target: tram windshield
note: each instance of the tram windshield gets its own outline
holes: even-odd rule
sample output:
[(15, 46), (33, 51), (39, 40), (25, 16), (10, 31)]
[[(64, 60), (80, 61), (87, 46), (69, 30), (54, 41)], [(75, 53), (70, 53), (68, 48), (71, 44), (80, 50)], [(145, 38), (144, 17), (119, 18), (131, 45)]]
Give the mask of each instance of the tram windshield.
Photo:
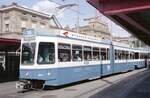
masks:
[(34, 62), (35, 51), (36, 43), (24, 43), (22, 46), (22, 61), (21, 59), (22, 64), (28, 65), (29, 64), (33, 64)]
[(37, 63), (40, 64), (54, 64), (55, 60), (55, 52), (54, 43), (44, 42), (40, 42), (39, 45), (38, 56)]

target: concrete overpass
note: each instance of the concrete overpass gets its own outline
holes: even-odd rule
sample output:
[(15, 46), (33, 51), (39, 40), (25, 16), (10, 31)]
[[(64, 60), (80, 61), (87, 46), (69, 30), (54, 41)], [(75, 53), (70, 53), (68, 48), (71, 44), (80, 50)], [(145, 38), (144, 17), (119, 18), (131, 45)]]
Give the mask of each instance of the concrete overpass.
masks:
[(117, 0), (88, 0), (89, 3), (97, 9), (103, 14), (107, 17), (109, 18), (117, 24), (119, 25), (141, 40), (145, 42), (146, 44), (150, 45), (150, 0)]

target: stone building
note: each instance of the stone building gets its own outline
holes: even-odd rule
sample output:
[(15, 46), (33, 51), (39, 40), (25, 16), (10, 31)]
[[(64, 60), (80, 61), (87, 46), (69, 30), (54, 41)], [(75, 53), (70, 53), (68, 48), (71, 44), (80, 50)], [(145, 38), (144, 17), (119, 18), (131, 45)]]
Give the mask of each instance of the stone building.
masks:
[(32, 10), (31, 9), (20, 6), (15, 3), (11, 4), (13, 5), (7, 5), (9, 6), (2, 5), (0, 8), (0, 37), (3, 38), (20, 39), (22, 34), (21, 32), (25, 29), (27, 28), (31, 28), (36, 29), (36, 28), (47, 29), (50, 27), (56, 27), (60, 28), (61, 26), (57, 20), (54, 16), (52, 16), (39, 12)]
[(57, 28), (61, 28), (61, 26), (55, 17), (56, 16), (51, 16), (43, 13), (32, 10), (18, 5), (15, 3), (12, 4), (7, 6), (3, 5), (0, 8), (0, 78), (1, 76), (0, 81), (1, 82), (19, 79), (18, 78), (19, 74), (19, 70), (20, 54), (19, 52), (20, 48), (20, 40), (22, 36), (22, 31), (28, 28), (39, 29), (48, 29), (51, 27)]
[(148, 48), (148, 44), (147, 46), (145, 43), (133, 36), (130, 36), (129, 40), (130, 42), (130, 47), (136, 48), (139, 47)]
[(99, 17), (93, 17), (95, 18), (84, 19), (88, 21), (89, 21), (87, 25), (81, 26), (79, 28), (80, 32), (79, 33), (86, 35), (88, 35), (96, 37), (102, 39), (111, 39), (111, 34), (109, 30), (108, 25), (100, 20)]
[(128, 37), (114, 37), (111, 39), (115, 42), (117, 42), (127, 44), (130, 46), (128, 47), (135, 48), (148, 48), (148, 46), (143, 42), (138, 39), (132, 35)]
[(112, 39), (114, 42), (124, 43), (125, 44), (129, 44), (130, 40), (129, 41), (130, 37), (119, 37), (113, 36)]

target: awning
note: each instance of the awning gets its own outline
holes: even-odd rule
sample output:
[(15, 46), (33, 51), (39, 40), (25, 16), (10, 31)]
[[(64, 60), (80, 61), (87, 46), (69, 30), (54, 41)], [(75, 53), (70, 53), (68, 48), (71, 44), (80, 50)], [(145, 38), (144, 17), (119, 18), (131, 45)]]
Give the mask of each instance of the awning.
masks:
[(21, 41), (16, 39), (12, 39), (0, 38), (0, 51), (15, 51), (20, 47)]
[(150, 0), (117, 0), (88, 0), (88, 2), (101, 12), (103, 14), (107, 17), (109, 18), (117, 24), (119, 25), (128, 31), (135, 36), (143, 41), (147, 44), (150, 45)]

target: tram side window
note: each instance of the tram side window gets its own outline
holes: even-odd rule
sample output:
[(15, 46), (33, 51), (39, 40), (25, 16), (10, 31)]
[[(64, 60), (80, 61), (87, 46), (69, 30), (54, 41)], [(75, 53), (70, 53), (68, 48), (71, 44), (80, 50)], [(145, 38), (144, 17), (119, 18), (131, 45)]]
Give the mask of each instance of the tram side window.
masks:
[(144, 59), (147, 59), (147, 53), (144, 53)]
[(92, 51), (91, 47), (87, 46), (84, 46), (84, 60), (87, 61), (91, 61), (92, 59)]
[(107, 52), (106, 59), (109, 60), (110, 54), (109, 56), (110, 52), (109, 54), (110, 51), (107, 47)]
[(106, 48), (101, 48), (101, 58), (102, 60), (106, 60), (107, 57)]
[(44, 42), (40, 42), (39, 45), (38, 56), (37, 63), (40, 64), (53, 64), (55, 61), (55, 52), (54, 43)]
[(71, 48), (70, 44), (66, 44), (60, 43), (58, 45), (58, 58), (59, 62), (67, 62), (71, 61)]
[(115, 50), (115, 60), (117, 60), (117, 50)]
[(144, 57), (143, 53), (140, 53), (140, 59), (144, 59)]
[(150, 59), (150, 53), (148, 53), (148, 59)]
[(134, 52), (130, 52), (130, 59), (134, 59), (135, 57), (135, 53)]
[(82, 61), (82, 46), (78, 45), (72, 45), (72, 60), (75, 61)]
[(135, 59), (139, 59), (139, 53), (137, 51), (135, 54)]
[(118, 50), (118, 59), (121, 60), (122, 58), (122, 51), (120, 50)]
[(125, 60), (126, 58), (126, 51), (122, 51), (122, 60)]
[(117, 60), (121, 60), (122, 56), (121, 54), (122, 54), (121, 50), (115, 50), (115, 59)]
[(127, 59), (129, 59), (129, 52), (127, 51), (125, 52), (126, 58)]
[(100, 60), (99, 52), (99, 48), (97, 47), (93, 47), (93, 60), (95, 61)]

